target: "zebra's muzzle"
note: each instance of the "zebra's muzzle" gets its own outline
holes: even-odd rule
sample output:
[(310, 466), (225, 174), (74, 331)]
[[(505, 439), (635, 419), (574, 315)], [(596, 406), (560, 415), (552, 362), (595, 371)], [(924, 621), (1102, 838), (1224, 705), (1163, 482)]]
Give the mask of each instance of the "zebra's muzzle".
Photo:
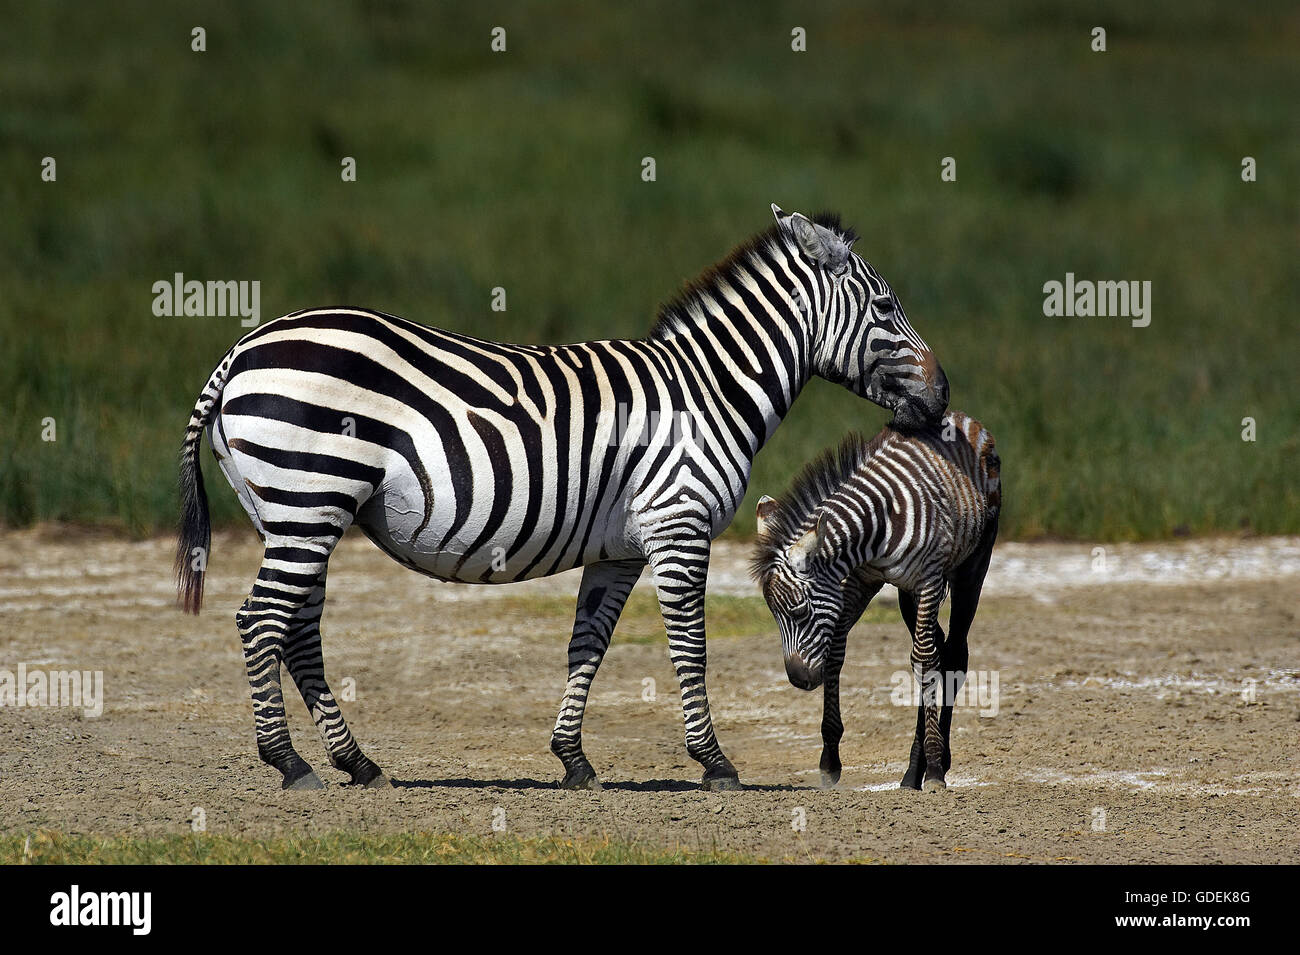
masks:
[(822, 667), (810, 668), (804, 660), (797, 654), (792, 654), (785, 657), (785, 664), (788, 678), (792, 685), (803, 690), (811, 690), (821, 685), (824, 676)]
[(910, 387), (897, 388), (898, 397), (893, 405), (895, 426), (906, 429), (915, 429), (939, 424), (947, 410), (949, 399), (949, 387), (946, 375), (937, 361), (931, 361), (926, 368), (926, 378), (923, 384), (912, 381)]

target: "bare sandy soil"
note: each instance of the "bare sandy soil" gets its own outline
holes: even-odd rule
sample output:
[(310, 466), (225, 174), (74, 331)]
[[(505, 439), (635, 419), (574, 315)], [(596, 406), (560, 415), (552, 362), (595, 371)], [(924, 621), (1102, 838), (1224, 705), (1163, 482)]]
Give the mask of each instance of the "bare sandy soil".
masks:
[[(739, 793), (700, 793), (698, 767), (685, 756), (676, 688), (662, 636), (616, 640), (595, 685), (586, 723), (586, 750), (607, 788), (601, 794), (557, 791), (560, 765), (546, 749), (565, 674), (566, 604), (577, 594), (576, 574), (506, 588), (446, 586), (409, 573), (351, 535), (333, 559), (324, 631), (328, 674), (336, 692), (354, 680), (356, 700), (343, 707), (360, 744), (398, 784), (386, 792), (341, 786), (295, 692), (289, 714), (298, 749), (330, 784), (323, 792), (281, 792), (278, 777), (256, 759), (247, 686), (233, 616), (255, 572), (260, 554), (251, 531), (217, 537), (204, 614), (188, 619), (173, 608), (169, 540), (138, 542), (53, 528), (0, 534), (0, 671), (102, 670), (105, 708), (97, 719), (71, 707), (0, 707), (0, 832), (183, 833), (201, 808), (209, 833), (270, 835), (363, 831), (442, 830), (487, 835), (496, 823), (517, 836), (575, 834), (795, 860), (1185, 862), (1300, 862), (1300, 632), (1295, 607), (1300, 581), (1300, 541), (1290, 538), (1106, 547), (1104, 571), (1089, 544), (1000, 545), (971, 639), (972, 681), (998, 679), (996, 705), (960, 707), (954, 721), (952, 787), (942, 794), (898, 791), (914, 723), (913, 710), (892, 704), (893, 674), (907, 668), (907, 631), (891, 610), (854, 630), (844, 673), (844, 776), (837, 790), (818, 790), (820, 692), (804, 693), (787, 684), (772, 626), (710, 639), (709, 688), (719, 736), (747, 787)], [(730, 543), (718, 546), (710, 592), (757, 597), (744, 572), (746, 549)]]

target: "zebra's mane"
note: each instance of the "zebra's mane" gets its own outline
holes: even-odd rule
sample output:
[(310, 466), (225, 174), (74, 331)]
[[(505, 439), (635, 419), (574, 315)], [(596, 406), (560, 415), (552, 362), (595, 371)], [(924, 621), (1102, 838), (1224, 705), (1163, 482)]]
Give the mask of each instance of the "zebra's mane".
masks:
[[(753, 256), (782, 241), (779, 231), (780, 227), (775, 221), (770, 227), (737, 246), (720, 262), (704, 271), (700, 276), (687, 282), (675, 297), (661, 305), (656, 321), (647, 338), (663, 340), (695, 327), (696, 321), (690, 316), (690, 306), (706, 294), (715, 291), (720, 281), (735, 285), (738, 267), (749, 263)], [(852, 228), (841, 228), (839, 214), (831, 212), (823, 212), (813, 216), (813, 221), (842, 235), (850, 243), (859, 237)]]
[(778, 500), (778, 508), (766, 519), (767, 530), (758, 536), (750, 569), (752, 578), (761, 584), (772, 572), (789, 546), (806, 531), (814, 512), (851, 477), (853, 473), (876, 453), (892, 431), (888, 426), (869, 440), (856, 431), (848, 434), (838, 447), (825, 449), (804, 468)]

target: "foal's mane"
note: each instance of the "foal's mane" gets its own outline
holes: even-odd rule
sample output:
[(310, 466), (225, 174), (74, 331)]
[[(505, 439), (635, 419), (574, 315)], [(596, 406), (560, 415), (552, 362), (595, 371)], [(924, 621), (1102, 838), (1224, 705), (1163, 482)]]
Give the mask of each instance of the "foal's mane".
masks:
[(892, 431), (888, 426), (869, 440), (856, 431), (848, 434), (838, 447), (825, 449), (804, 468), (778, 500), (778, 506), (766, 520), (767, 528), (757, 539), (750, 570), (753, 578), (760, 583), (770, 575), (790, 544), (806, 531), (817, 508), (846, 482), (856, 470), (875, 454)]

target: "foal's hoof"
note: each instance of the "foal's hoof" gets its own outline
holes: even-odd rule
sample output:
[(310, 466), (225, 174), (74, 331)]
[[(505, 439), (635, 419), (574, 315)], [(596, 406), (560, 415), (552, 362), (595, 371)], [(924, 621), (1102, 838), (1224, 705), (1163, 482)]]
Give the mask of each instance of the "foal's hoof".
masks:
[(381, 774), (373, 778), (369, 781), (363, 784), (365, 788), (372, 789), (392, 789), (393, 785), (387, 776), (381, 773)]
[(840, 770), (827, 770), (823, 769), (820, 774), (821, 776), (821, 789), (829, 789), (834, 788), (840, 780), (841, 776)]
[(560, 789), (569, 790), (603, 791), (603, 788), (591, 766), (588, 764), (579, 766), (569, 770), (560, 784)]
[(320, 790), (325, 788), (325, 783), (309, 768), (306, 772), (292, 779), (286, 777), (282, 784), (282, 789), (299, 791), (314, 790)]
[(927, 792), (943, 791), (947, 789), (946, 781), (940, 777), (931, 777), (925, 779), (922, 785), (922, 789)]
[(742, 788), (737, 774), (734, 769), (728, 767), (723, 769), (706, 771), (702, 780), (702, 791), (736, 791)]

